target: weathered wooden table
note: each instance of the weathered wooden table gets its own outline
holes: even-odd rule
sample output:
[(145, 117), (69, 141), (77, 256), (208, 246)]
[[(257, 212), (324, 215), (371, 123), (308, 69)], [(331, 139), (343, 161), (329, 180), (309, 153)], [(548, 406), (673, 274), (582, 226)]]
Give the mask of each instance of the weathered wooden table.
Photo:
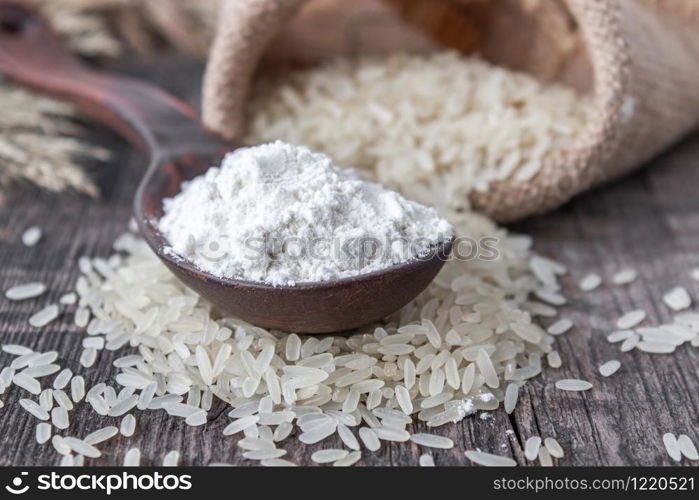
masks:
[[(648, 312), (648, 324), (670, 320), (672, 314), (660, 301), (662, 294), (677, 284), (685, 285), (699, 301), (699, 283), (689, 278), (689, 270), (699, 266), (699, 133), (694, 135), (635, 174), (606, 187), (585, 194), (554, 213), (526, 221), (513, 228), (534, 235), (537, 251), (566, 263), (571, 272), (563, 281), (569, 302), (561, 314), (574, 320), (576, 327), (556, 341), (565, 365), (557, 370), (547, 369), (521, 391), (518, 407), (510, 418), (501, 410), (439, 429), (458, 444), (452, 451), (432, 451), (437, 465), (467, 465), (463, 450), (476, 449), (513, 457), (524, 466), (523, 443), (530, 435), (554, 436), (567, 452), (558, 465), (672, 465), (660, 439), (664, 432), (686, 433), (699, 444), (699, 349), (685, 345), (672, 355), (651, 355), (638, 352), (622, 353), (604, 338), (621, 314), (640, 307)], [(83, 370), (78, 361), (83, 334), (72, 323), (72, 314), (67, 314), (41, 331), (28, 326), (27, 319), (34, 312), (72, 288), (78, 274), (76, 262), (80, 255), (109, 256), (114, 238), (123, 231), (130, 216), (132, 197), (145, 165), (144, 158), (106, 130), (96, 128), (93, 139), (116, 153), (110, 164), (95, 171), (104, 195), (100, 200), (42, 194), (18, 189), (0, 194), (0, 288), (32, 280), (47, 282), (51, 292), (38, 299), (15, 303), (0, 297), (0, 342), (23, 344), (37, 350), (57, 350), (65, 356), (59, 362), (84, 375), (88, 384), (102, 381), (115, 372), (110, 363), (118, 354), (104, 352), (96, 369)], [(105, 465), (121, 464), (127, 448), (140, 446), (144, 464), (159, 465), (166, 451), (180, 449), (183, 464), (204, 465), (213, 461), (247, 465), (233, 438), (222, 438), (221, 431), (229, 423), (222, 405), (207, 425), (193, 429), (159, 411), (138, 414), (138, 430), (132, 438), (116, 437), (102, 447), (106, 456), (86, 463)], [(49, 444), (40, 446), (34, 439), (37, 420), (18, 406), (22, 391), (10, 389), (0, 397), (6, 405), (0, 411), (0, 465), (52, 465), (61, 459)], [(165, 62), (148, 69), (129, 69), (135, 74), (145, 77), (194, 102), (198, 93), (196, 82), (202, 68), (195, 63)], [(641, 277), (628, 287), (604, 285), (592, 293), (581, 293), (575, 284), (589, 271), (609, 276), (624, 265), (637, 268)], [(421, 451), (416, 445), (384, 445), (378, 453), (365, 452), (361, 465), (416, 465)], [(118, 419), (97, 416), (88, 405), (80, 405), (71, 414), (70, 435), (83, 436)], [(584, 393), (568, 393), (554, 389), (553, 382), (561, 378), (582, 378), (594, 382), (594, 389)], [(46, 232), (39, 246), (27, 250), (19, 241), (23, 229), (38, 224)], [(597, 366), (611, 358), (622, 361), (620, 372), (606, 379), (598, 375)], [(307, 464), (314, 448), (288, 444), (290, 459)], [(0, 352), (0, 367), (9, 364), (11, 356)], [(324, 441), (323, 447), (340, 445)]]

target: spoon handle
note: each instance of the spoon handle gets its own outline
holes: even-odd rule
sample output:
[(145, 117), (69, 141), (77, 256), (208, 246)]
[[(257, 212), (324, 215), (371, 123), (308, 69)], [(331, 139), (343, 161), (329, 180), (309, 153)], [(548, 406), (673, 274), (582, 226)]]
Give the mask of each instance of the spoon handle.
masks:
[(0, 71), (11, 79), (45, 93), (71, 102), (84, 112), (107, 125), (136, 145), (148, 148), (152, 156), (163, 157), (173, 157), (187, 152), (208, 151), (222, 147), (224, 143), (211, 132), (207, 131), (192, 109), (182, 102), (154, 87), (137, 80), (98, 72), (86, 66), (67, 51), (46, 22), (33, 10), (24, 4), (10, 0), (0, 0)]

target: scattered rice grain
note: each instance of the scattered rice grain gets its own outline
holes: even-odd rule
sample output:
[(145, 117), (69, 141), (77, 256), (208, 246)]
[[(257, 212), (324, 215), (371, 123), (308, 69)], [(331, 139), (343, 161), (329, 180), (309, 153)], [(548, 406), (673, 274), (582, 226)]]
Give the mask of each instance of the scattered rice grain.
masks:
[(601, 285), (602, 281), (600, 276), (596, 274), (592, 273), (584, 277), (580, 282), (579, 286), (581, 290), (586, 292), (593, 291)]
[(557, 440), (551, 437), (549, 437), (544, 440), (544, 444), (547, 450), (551, 456), (557, 458), (561, 458), (564, 456), (564, 452)]
[(564, 379), (556, 382), (555, 387), (561, 390), (570, 391), (584, 391), (588, 390), (592, 388), (592, 384), (586, 381), (577, 379)]
[(32, 247), (36, 245), (40, 240), (43, 233), (40, 227), (32, 226), (25, 230), (22, 235), (21, 238), (23, 245), (28, 247)]
[(46, 292), (47, 288), (45, 284), (40, 282), (31, 282), (33, 283), (28, 283), (11, 287), (5, 293), (5, 297), (10, 300), (19, 301), (38, 297), (42, 295)]
[(525, 441), (524, 455), (528, 460), (533, 461), (537, 459), (539, 451), (542, 441), (540, 437), (536, 436), (532, 436)]
[(122, 436), (130, 437), (134, 434), (136, 427), (136, 418), (131, 414), (127, 414), (122, 418), (120, 425), (120, 432)]
[(43, 327), (47, 325), (58, 317), (59, 313), (58, 305), (52, 304), (47, 306), (36, 313), (29, 318), (29, 324), (34, 327), (39, 328)]
[(478, 451), (470, 451), (465, 452), (466, 457), (473, 462), (482, 466), (501, 467), (508, 467), (517, 466), (516, 461), (508, 457), (504, 457)]
[(663, 442), (667, 453), (675, 463), (681, 461), (682, 456), (682, 452), (679, 444), (677, 439), (675, 435), (671, 433), (665, 433), (662, 437)]
[(620, 368), (621, 364), (618, 360), (611, 360), (604, 363), (599, 367), (599, 371), (602, 376), (608, 377), (614, 374)]
[(646, 317), (646, 312), (642, 310), (635, 310), (625, 314), (618, 319), (616, 325), (620, 330), (626, 330), (630, 329), (634, 327), (643, 321)]

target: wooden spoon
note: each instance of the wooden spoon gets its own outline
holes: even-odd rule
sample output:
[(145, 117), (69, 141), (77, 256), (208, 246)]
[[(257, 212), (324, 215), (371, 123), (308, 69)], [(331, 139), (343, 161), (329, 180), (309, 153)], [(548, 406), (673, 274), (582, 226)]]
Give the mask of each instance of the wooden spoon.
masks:
[(97, 72), (84, 65), (65, 50), (45, 22), (33, 11), (21, 3), (0, 0), (0, 71), (22, 84), (72, 102), (84, 112), (108, 125), (131, 141), (148, 149), (150, 164), (138, 189), (134, 203), (134, 214), (142, 235), (155, 253), (182, 282), (224, 311), (256, 325), (300, 333), (320, 333), (347, 330), (374, 322), (397, 310), (414, 298), (429, 284), (442, 267), (451, 250), (452, 240), (439, 244), (429, 259), (413, 261), (363, 275), (331, 281), (277, 287), (257, 282), (218, 278), (164, 252), (166, 241), (158, 230), (157, 222), (162, 215), (163, 200), (178, 193), (182, 182), (201, 175), (212, 165), (218, 164), (225, 152), (235, 149), (236, 145), (227, 144), (206, 129), (189, 107), (158, 89), (136, 80)]

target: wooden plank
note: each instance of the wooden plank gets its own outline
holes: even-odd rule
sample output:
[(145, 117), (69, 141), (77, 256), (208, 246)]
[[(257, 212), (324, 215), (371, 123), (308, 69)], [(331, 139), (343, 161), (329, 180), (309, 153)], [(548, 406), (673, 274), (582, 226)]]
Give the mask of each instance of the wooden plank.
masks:
[[(622, 354), (604, 338), (622, 313), (640, 307), (649, 312), (648, 325), (671, 319), (670, 311), (659, 302), (662, 294), (676, 284), (686, 285), (694, 297), (699, 297), (699, 284), (688, 277), (689, 268), (699, 267), (699, 201), (695, 193), (699, 180), (699, 135), (695, 135), (650, 166), (610, 186), (585, 194), (559, 211), (521, 223), (513, 229), (534, 235), (538, 251), (566, 263), (572, 272), (563, 280), (569, 302), (560, 315), (573, 319), (577, 327), (556, 342), (565, 366), (557, 370), (549, 369), (522, 390), (518, 407), (510, 418), (501, 409), (484, 419), (475, 416), (436, 432), (452, 437), (458, 446), (452, 450), (432, 450), (437, 465), (468, 465), (462, 450), (476, 449), (513, 457), (522, 465), (528, 465), (522, 454), (523, 442), (532, 435), (556, 437), (567, 452), (560, 465), (671, 465), (660, 439), (664, 432), (687, 433), (699, 444), (696, 426), (699, 415), (699, 350), (685, 345), (673, 355), (649, 355), (636, 352)], [(20, 343), (38, 350), (58, 349), (63, 364), (86, 376), (88, 385), (112, 377), (114, 353), (102, 353), (97, 369), (80, 369), (78, 360), (82, 335), (72, 324), (72, 314), (66, 314), (41, 332), (27, 325), (29, 315), (71, 288), (77, 276), (76, 260), (80, 255), (109, 256), (113, 240), (125, 227), (130, 214), (131, 200), (144, 166), (143, 158), (103, 129), (95, 129), (94, 141), (115, 151), (115, 158), (97, 175), (105, 196), (96, 201), (70, 196), (55, 196), (18, 189), (0, 196), (0, 282), (3, 290), (17, 283), (40, 279), (49, 285), (49, 293), (38, 299), (16, 303), (0, 298), (0, 343)], [(120, 464), (128, 448), (140, 446), (145, 464), (158, 465), (168, 450), (180, 449), (185, 464), (202, 465), (213, 461), (247, 465), (232, 438), (221, 439), (221, 430), (228, 424), (227, 410), (219, 404), (206, 426), (192, 429), (160, 412), (138, 412), (138, 430), (133, 438), (118, 437), (102, 447), (106, 456), (88, 463), (104, 465)], [(33, 437), (37, 421), (18, 406), (21, 391), (9, 390), (0, 397), (6, 404), (0, 411), (0, 465), (51, 465), (61, 460), (49, 445), (38, 445)], [(133, 74), (146, 75), (182, 95), (196, 100), (196, 85), (192, 83), (201, 67), (166, 61), (153, 69), (132, 68)], [(377, 454), (365, 452), (361, 465), (415, 465), (423, 450), (412, 444), (385, 444)], [(638, 269), (640, 278), (627, 287), (604, 285), (592, 293), (580, 293), (576, 282), (591, 270), (607, 277), (625, 265)], [(70, 434), (82, 436), (105, 425), (118, 425), (118, 419), (98, 416), (83, 404), (71, 413)], [(327, 440), (317, 447), (286, 444), (291, 460), (308, 464), (315, 449), (340, 446), (339, 440)], [(584, 378), (596, 386), (586, 393), (565, 393), (552, 386), (560, 378)], [(28, 250), (19, 243), (20, 232), (34, 223), (45, 229), (44, 240), (36, 247)], [(622, 369), (607, 380), (598, 375), (597, 366), (610, 359), (622, 360)], [(0, 366), (7, 365), (11, 357), (0, 353)], [(414, 430), (427, 431), (420, 423)]]

